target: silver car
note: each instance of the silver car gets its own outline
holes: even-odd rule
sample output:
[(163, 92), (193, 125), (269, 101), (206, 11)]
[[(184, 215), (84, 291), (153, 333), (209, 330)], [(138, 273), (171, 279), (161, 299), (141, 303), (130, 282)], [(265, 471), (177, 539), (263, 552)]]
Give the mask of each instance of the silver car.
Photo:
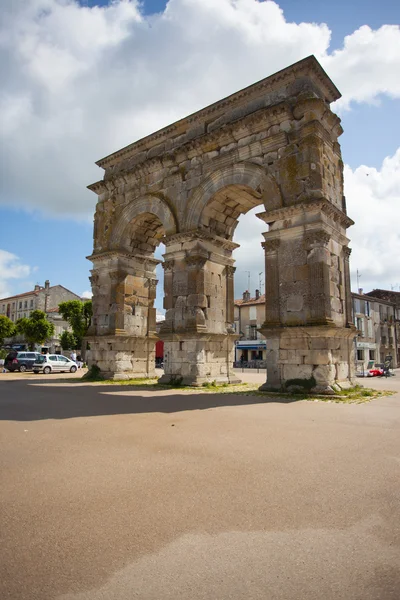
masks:
[(36, 373), (42, 372), (48, 374), (54, 372), (68, 372), (75, 373), (77, 370), (77, 366), (75, 362), (65, 356), (61, 355), (46, 354), (47, 355), (40, 355), (33, 365), (33, 372)]

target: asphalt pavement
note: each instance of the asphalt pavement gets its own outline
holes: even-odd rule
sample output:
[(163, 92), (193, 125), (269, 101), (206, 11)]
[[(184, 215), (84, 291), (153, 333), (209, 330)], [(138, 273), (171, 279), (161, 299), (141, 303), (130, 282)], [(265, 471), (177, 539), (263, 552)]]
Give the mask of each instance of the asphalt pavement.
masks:
[[(400, 393), (363, 404), (264, 401), (256, 396), (169, 391), (151, 392), (120, 386), (79, 384), (66, 377), (0, 377), (0, 571), (0, 599), (5, 600), (243, 600), (387, 600), (400, 598)], [(399, 376), (371, 383), (400, 391)]]

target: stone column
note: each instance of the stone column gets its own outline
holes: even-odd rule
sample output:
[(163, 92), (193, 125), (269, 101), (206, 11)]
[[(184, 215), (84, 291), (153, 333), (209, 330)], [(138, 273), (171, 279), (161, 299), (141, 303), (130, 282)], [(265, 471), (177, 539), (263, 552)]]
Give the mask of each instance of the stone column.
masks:
[(156, 287), (155, 270), (158, 261), (146, 256), (135, 255), (122, 251), (109, 251), (90, 256), (96, 268), (92, 271), (93, 309), (93, 318), (92, 325), (86, 337), (91, 349), (89, 364), (98, 366), (105, 378), (124, 379), (155, 376), (155, 353), (156, 333), (154, 300)]
[[(265, 287), (265, 326), (280, 326), (279, 290), (279, 278), (278, 255), (278, 250), (280, 243), (280, 238), (271, 238), (262, 243), (265, 254), (265, 279), (267, 283)], [(264, 234), (266, 238), (268, 234)]]
[(329, 233), (323, 230), (314, 230), (309, 232), (305, 235), (304, 242), (307, 253), (307, 262), (309, 269), (309, 298), (308, 302), (309, 310), (309, 316), (307, 320), (309, 324), (317, 324), (321, 325), (332, 324), (330, 298), (330, 275), (329, 271), (330, 259), (330, 253), (328, 247), (330, 239)]
[(164, 382), (179, 381), (185, 384), (198, 385), (211, 381), (224, 382), (238, 381), (231, 371), (234, 358), (234, 342), (237, 337), (233, 331), (233, 267), (232, 250), (238, 245), (204, 231), (197, 231), (170, 236), (164, 240), (166, 246), (165, 263), (165, 300), (166, 318), (161, 327), (159, 337), (164, 340), (164, 374), (160, 381)]
[(351, 250), (349, 247), (345, 246), (343, 249), (344, 275), (345, 293), (345, 301), (346, 319), (346, 323), (348, 327), (354, 326), (352, 305), (351, 290), (350, 265), (349, 265)]

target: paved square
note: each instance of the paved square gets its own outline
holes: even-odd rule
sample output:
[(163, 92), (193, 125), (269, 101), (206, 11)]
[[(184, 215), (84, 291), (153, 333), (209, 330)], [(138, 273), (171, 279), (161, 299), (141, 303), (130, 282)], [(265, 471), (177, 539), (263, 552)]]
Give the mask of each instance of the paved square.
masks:
[[(1, 560), (0, 597), (4, 600), (166, 600), (241, 599), (328, 600), (387, 600), (400, 598), (400, 394), (367, 403), (346, 405), (318, 402), (262, 403), (260, 397), (178, 392), (150, 392), (119, 386), (87, 385), (34, 376), (14, 378), (3, 375), (0, 380)], [(367, 382), (385, 388), (399, 389), (400, 375), (391, 379)]]

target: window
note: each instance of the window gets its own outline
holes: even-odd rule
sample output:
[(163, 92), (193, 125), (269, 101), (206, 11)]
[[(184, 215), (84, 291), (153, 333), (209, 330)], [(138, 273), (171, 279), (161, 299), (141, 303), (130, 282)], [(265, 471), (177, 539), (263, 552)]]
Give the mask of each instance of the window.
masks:
[(36, 353), (27, 353), (27, 358), (31, 359), (35, 359), (36, 357)]
[(20, 301), (19, 304), (19, 310), (23, 309), (22, 308), (22, 301)]
[(67, 361), (68, 363), (68, 359), (66, 357), (62, 356), (58, 356), (58, 361), (66, 363)]
[(257, 338), (257, 326), (255, 325), (251, 325), (249, 331), (249, 339), (254, 340), (258, 339)]
[(5, 310), (5, 304), (3, 304), (2, 309), (3, 313)]
[(359, 299), (355, 299), (354, 304), (355, 309), (355, 313), (360, 313), (360, 301)]
[(365, 312), (366, 316), (370, 316), (370, 305), (369, 301), (365, 301)]
[(25, 319), (27, 315), (25, 314), (27, 313), (24, 313), (24, 317)]
[(24, 301), (24, 308), (26, 309), (28, 305), (28, 302), (26, 301)]
[(58, 359), (57, 355), (50, 355), (49, 358), (49, 360), (54, 361), (56, 362)]
[(31, 299), (30, 302), (30, 306), (32, 309), (33, 305), (33, 299)]
[(362, 349), (357, 349), (357, 360), (359, 361), (363, 361), (364, 359), (364, 350)]
[(11, 320), (14, 321), (14, 314), (11, 315)]
[(12, 305), (12, 309), (15, 309), (15, 302), (13, 302)]
[(255, 306), (250, 306), (249, 309), (249, 319), (252, 320), (256, 320), (257, 318), (257, 307)]
[(356, 322), (356, 326), (357, 328), (361, 333), (362, 338), (364, 335), (364, 319), (360, 317), (357, 317)]
[(371, 350), (370, 348), (369, 353), (369, 359), (374, 361), (375, 359), (375, 350)]

